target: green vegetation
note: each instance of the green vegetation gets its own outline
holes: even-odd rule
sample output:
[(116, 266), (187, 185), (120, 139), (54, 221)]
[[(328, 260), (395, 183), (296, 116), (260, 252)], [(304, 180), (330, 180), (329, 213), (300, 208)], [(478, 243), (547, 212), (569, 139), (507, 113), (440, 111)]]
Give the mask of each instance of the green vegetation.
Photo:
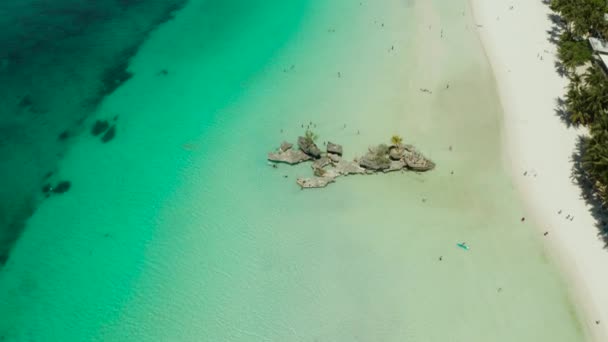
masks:
[[(587, 41), (588, 37), (596, 37), (600, 39), (608, 39), (608, 24), (603, 15), (608, 12), (608, 2), (604, 0), (552, 0), (551, 9), (560, 15), (565, 24), (565, 30), (561, 34), (558, 44), (558, 56), (567, 72), (570, 82), (565, 99), (565, 104), (571, 123), (589, 126), (590, 136), (584, 142), (582, 151), (581, 160), (584, 171), (595, 184), (595, 188), (605, 204), (608, 204), (608, 78), (598, 61), (593, 55)], [(575, 69), (588, 63), (590, 65), (582, 76)]]
[(402, 144), (403, 140), (403, 138), (401, 136), (397, 135), (393, 135), (391, 138), (391, 144), (395, 146), (400, 146)]
[(558, 44), (558, 57), (561, 61), (566, 69), (571, 73), (574, 72), (575, 68), (583, 65), (592, 60), (592, 50), (589, 44), (586, 40), (576, 40), (572, 34), (566, 31), (560, 38)]
[(608, 26), (604, 19), (604, 13), (608, 12), (608, 5), (606, 0), (552, 0), (550, 6), (553, 11), (560, 14), (562, 18), (566, 23), (567, 30), (576, 36), (582, 37), (586, 37), (590, 34), (599, 33), (605, 33)]

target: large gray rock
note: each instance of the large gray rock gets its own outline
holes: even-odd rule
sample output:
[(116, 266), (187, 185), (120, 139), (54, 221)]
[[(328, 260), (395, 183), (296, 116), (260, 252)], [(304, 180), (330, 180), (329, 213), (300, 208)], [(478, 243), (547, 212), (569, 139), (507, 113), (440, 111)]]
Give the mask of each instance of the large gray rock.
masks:
[(315, 158), (320, 158), (321, 156), (321, 152), (320, 150), (314, 142), (309, 139), (307, 139), (304, 137), (300, 136), (299, 138), (298, 136), (298, 145), (301, 150), (305, 153)]
[(359, 160), (359, 165), (367, 169), (378, 171), (384, 170), (389, 168), (391, 162), (389, 158), (385, 156), (379, 156), (371, 151)]
[(313, 159), (309, 155), (299, 150), (290, 149), (286, 151), (281, 151), (270, 153), (268, 155), (268, 160), (275, 162), (280, 162), (290, 164), (292, 165)]
[(343, 152), (343, 148), (341, 145), (332, 143), (333, 142), (328, 142), (327, 144), (327, 148), (326, 148), (328, 153), (332, 153), (337, 155), (342, 156)]
[(404, 160), (408, 168), (415, 171), (426, 171), (431, 170), (435, 167), (435, 163), (430, 160), (425, 158), (422, 154), (414, 150), (414, 152), (409, 152), (405, 154)]

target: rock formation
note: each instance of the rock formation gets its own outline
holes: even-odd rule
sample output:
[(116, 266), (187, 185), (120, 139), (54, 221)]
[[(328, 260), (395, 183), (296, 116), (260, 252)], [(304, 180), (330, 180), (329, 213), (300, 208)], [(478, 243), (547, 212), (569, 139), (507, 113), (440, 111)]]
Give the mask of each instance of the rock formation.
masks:
[(327, 153), (322, 154), (312, 139), (307, 134), (307, 137), (298, 137), (298, 150), (291, 149), (293, 145), (287, 142), (283, 142), (277, 152), (268, 153), (268, 161), (287, 163), (292, 165), (307, 161), (313, 160), (311, 166), (314, 176), (309, 178), (297, 178), (297, 184), (304, 188), (322, 188), (333, 182), (339, 177), (357, 174), (371, 174), (382, 172), (404, 171), (408, 170), (419, 171), (427, 171), (432, 169), (436, 166), (432, 161), (426, 158), (411, 145), (403, 145), (399, 143), (395, 145), (389, 146), (382, 144), (370, 149), (362, 158), (351, 161), (344, 160), (342, 156), (343, 150), (341, 145), (328, 142), (327, 147)]

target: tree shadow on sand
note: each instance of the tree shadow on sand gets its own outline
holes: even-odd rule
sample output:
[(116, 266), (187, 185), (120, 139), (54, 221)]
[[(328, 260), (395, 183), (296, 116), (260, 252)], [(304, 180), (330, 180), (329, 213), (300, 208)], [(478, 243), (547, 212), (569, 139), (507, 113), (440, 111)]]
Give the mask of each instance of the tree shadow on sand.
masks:
[(598, 237), (604, 241), (604, 248), (608, 250), (608, 209), (600, 197), (592, 179), (588, 173), (584, 169), (582, 163), (582, 157), (585, 151), (585, 143), (588, 138), (584, 136), (579, 136), (575, 151), (572, 156), (573, 167), (571, 177), (573, 182), (581, 188), (582, 196), (588, 206), (590, 212), (596, 221), (596, 227), (598, 230)]
[(579, 125), (572, 122), (572, 116), (571, 112), (567, 110), (566, 102), (563, 97), (557, 97), (555, 100), (555, 108), (554, 110), (555, 114), (560, 120), (563, 123), (569, 128), (574, 127), (576, 128), (580, 126)]
[[(547, 40), (557, 48), (561, 34), (565, 29), (565, 24), (558, 15), (552, 13), (547, 16), (551, 20), (552, 24), (551, 28), (546, 32), (548, 36)], [(554, 66), (558, 74), (562, 77), (567, 77), (567, 70), (561, 61), (557, 58), (554, 64)]]

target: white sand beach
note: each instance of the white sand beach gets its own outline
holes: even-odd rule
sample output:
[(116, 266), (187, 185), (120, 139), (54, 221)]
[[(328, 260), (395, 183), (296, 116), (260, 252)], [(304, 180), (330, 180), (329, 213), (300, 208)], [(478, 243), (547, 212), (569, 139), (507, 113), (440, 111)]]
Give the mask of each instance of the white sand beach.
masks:
[[(575, 150), (579, 135), (584, 134), (584, 130), (566, 126), (556, 114), (556, 98), (563, 96), (567, 80), (558, 75), (555, 69), (556, 48), (548, 39), (552, 24), (548, 15), (552, 12), (543, 1), (517, 0), (471, 0), (478, 31), (493, 68), (502, 105), (505, 112), (504, 123), (505, 155), (510, 166), (515, 184), (522, 195), (528, 211), (524, 214), (543, 230), (539, 234), (549, 232), (545, 239), (553, 260), (562, 268), (568, 279), (568, 284), (581, 318), (586, 333), (593, 341), (608, 341), (608, 275), (605, 271), (608, 266), (608, 253), (599, 237), (594, 218), (584, 200), (580, 189), (571, 179), (572, 164), (571, 157)], [(566, 219), (567, 215), (574, 216), (572, 220)]]

